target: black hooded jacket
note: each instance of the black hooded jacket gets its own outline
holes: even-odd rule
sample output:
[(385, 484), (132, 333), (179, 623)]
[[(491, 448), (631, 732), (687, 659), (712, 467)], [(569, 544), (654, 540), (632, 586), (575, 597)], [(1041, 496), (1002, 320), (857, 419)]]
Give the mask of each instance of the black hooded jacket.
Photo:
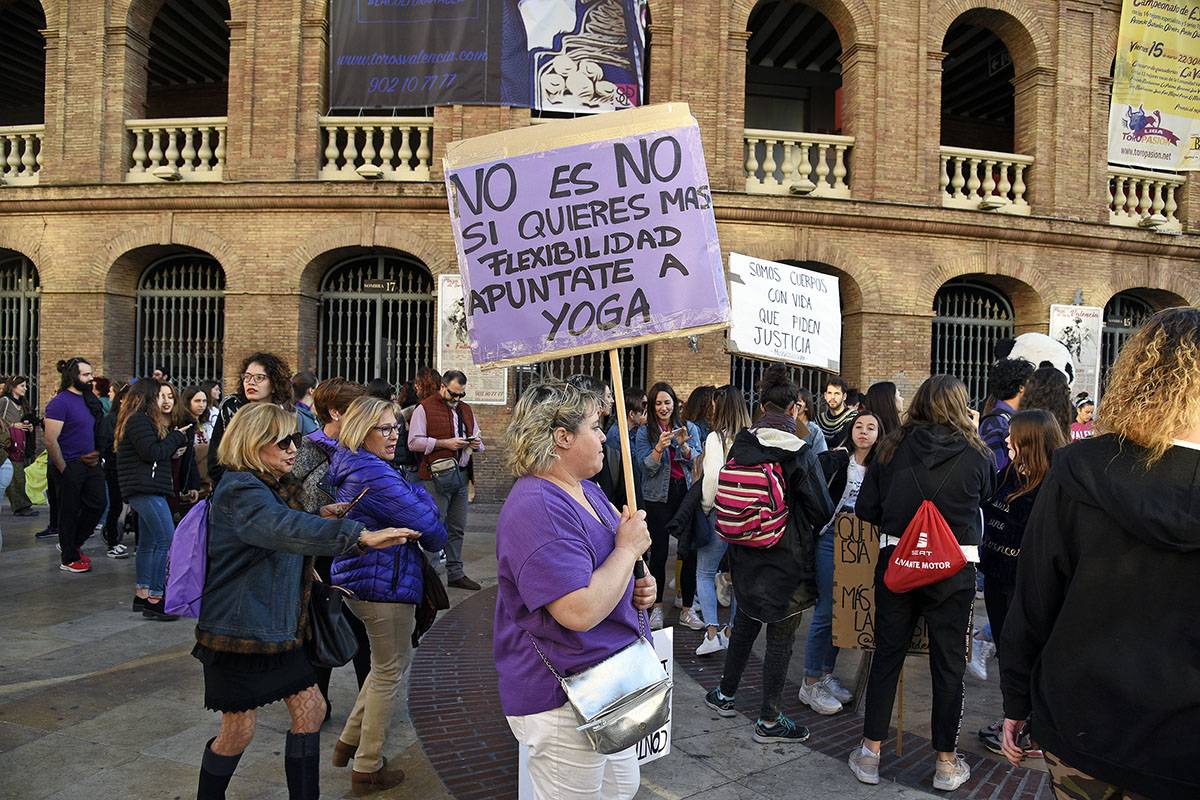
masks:
[(782, 467), (787, 489), (789, 516), (787, 527), (779, 541), (769, 549), (731, 545), (728, 550), (734, 587), (739, 612), (765, 623), (777, 622), (799, 613), (816, 603), (815, 567), (816, 535), (832, 515), (833, 511), (821, 468), (811, 448), (794, 435), (769, 427), (739, 432), (729, 452), (729, 458), (738, 464), (747, 466), (771, 462), (778, 462)]
[(1176, 445), (1147, 471), (1143, 449), (1111, 435), (1076, 442), (1059, 451), (1036, 500), (1022, 543), (1015, 596), (1007, 617), (999, 650), (1005, 716), (1014, 720), (1032, 716), (1032, 733), (1040, 745), (1069, 765), (1128, 791), (1159, 800), (1200, 798), (1200, 564), (1200, 450)]

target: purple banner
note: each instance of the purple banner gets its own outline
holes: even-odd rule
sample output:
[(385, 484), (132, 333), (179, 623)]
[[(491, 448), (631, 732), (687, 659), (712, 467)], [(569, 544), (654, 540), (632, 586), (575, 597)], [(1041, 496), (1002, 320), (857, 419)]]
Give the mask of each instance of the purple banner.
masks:
[[(638, 337), (681, 336), (693, 329), (729, 322), (729, 305), (699, 132), (694, 122), (688, 127), (671, 128), (455, 167), (447, 166), (447, 185), (466, 303), (470, 344), (474, 363), (538, 361), (565, 350), (576, 352), (612, 349)], [(526, 137), (549, 132), (520, 131)], [(569, 132), (571, 122), (558, 129)]]

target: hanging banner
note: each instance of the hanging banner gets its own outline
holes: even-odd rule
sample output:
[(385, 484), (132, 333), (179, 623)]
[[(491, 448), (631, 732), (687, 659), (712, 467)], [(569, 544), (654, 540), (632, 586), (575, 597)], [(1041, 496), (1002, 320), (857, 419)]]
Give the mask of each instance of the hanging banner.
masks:
[(724, 329), (728, 324), (729, 306), (699, 129), (685, 104), (662, 105), (502, 132), (450, 144), (444, 163), (451, 218), (466, 302), (468, 332), (474, 362), (491, 367), (528, 363)]
[(471, 405), (506, 405), (508, 370), (491, 370), (484, 372), (477, 367), (472, 360), (466, 322), (466, 315), (461, 275), (456, 274), (439, 274), (438, 281), (437, 371), (443, 374), (449, 370), (458, 370), (467, 375)]
[(731, 315), (727, 349), (738, 354), (826, 370), (836, 374), (840, 371), (841, 328), (842, 321), (838, 278), (791, 265), (758, 259), (732, 252), (729, 259)]
[(1165, 0), (1123, 0), (1110, 109), (1108, 162), (1158, 170), (1185, 171), (1200, 169), (1200, 14), (1192, 4)]
[(1103, 308), (1057, 304), (1050, 306), (1049, 336), (1061, 343), (1070, 351), (1074, 366), (1074, 378), (1071, 389), (1073, 396), (1085, 391), (1093, 400), (1099, 396), (1103, 320)]
[(332, 0), (329, 63), (330, 108), (393, 109), (458, 104), (497, 104), (576, 113), (590, 113), (635, 107), (644, 103), (647, 0)]

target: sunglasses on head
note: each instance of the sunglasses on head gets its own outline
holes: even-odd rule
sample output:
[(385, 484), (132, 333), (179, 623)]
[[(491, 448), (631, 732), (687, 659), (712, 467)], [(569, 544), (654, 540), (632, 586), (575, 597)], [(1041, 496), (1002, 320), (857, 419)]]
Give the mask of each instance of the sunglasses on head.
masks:
[(276, 446), (282, 451), (287, 452), (290, 447), (299, 448), (303, 439), (303, 434), (296, 432), (276, 442)]

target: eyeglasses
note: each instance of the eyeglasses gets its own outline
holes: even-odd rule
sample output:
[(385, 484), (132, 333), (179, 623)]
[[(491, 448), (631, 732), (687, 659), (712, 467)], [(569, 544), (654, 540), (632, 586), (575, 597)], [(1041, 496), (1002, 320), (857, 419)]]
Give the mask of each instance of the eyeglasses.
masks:
[(276, 445), (281, 451), (286, 452), (291, 448), (299, 448), (303, 439), (303, 434), (296, 432), (276, 442)]
[(446, 387), (447, 394), (453, 399), (460, 399), (465, 398), (466, 392), (456, 392)]
[(243, 384), (259, 385), (269, 380), (269, 376), (261, 373), (245, 373), (240, 376)]
[(398, 436), (402, 426), (398, 424), (387, 425), (373, 426), (372, 430), (376, 431), (381, 434), (384, 438), (391, 438), (394, 436)]

